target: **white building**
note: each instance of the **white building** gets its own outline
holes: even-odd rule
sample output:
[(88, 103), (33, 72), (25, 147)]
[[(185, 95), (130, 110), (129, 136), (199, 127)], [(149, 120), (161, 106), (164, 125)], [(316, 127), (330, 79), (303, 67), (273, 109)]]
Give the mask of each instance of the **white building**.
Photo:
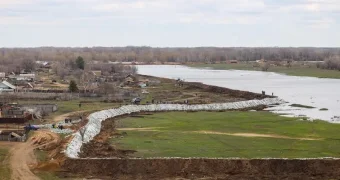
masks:
[(14, 92), (16, 88), (16, 86), (15, 86), (10, 83), (6, 81), (4, 81), (0, 83), (0, 92)]

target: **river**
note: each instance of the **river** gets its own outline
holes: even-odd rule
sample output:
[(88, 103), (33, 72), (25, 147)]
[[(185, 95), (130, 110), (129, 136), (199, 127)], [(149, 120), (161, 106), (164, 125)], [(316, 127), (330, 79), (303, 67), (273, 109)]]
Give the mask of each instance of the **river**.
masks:
[[(303, 117), (307, 117), (312, 120), (317, 119), (328, 121), (334, 123), (340, 123), (340, 79), (326, 79), (307, 77), (288, 76), (281, 74), (269, 72), (233, 70), (218, 70), (191, 68), (190, 67), (175, 65), (138, 65), (138, 72), (140, 74), (161, 77), (175, 79), (180, 78), (190, 82), (200, 82), (205, 84), (212, 85), (234, 89), (260, 93), (264, 91), (268, 94), (273, 94), (283, 99), (289, 103), (269, 109), (270, 111), (288, 116)], [(316, 107), (311, 109), (303, 108), (291, 107), (290, 104), (298, 104)], [(327, 108), (327, 111), (320, 111), (321, 108)]]

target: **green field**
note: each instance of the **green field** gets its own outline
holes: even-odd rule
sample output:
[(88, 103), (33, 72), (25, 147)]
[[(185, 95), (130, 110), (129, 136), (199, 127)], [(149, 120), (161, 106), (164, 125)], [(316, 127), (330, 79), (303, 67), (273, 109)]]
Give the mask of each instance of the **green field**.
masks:
[[(228, 157), (261, 158), (269, 157), (284, 158), (321, 157), (340, 157), (340, 135), (339, 133), (340, 125), (327, 123), (322, 121), (309, 122), (293, 118), (282, 117), (268, 112), (198, 112), (194, 113), (180, 112), (171, 112), (167, 113), (159, 113), (151, 115), (145, 115), (144, 118), (138, 117), (131, 117), (119, 120), (117, 124), (120, 132), (128, 132), (123, 138), (113, 138), (110, 140), (113, 145), (122, 149), (130, 149), (138, 151), (133, 156), (142, 157)], [(273, 137), (253, 137), (254, 134), (271, 136)], [(245, 137), (244, 134), (249, 136), (249, 132), (252, 137)], [(309, 138), (308, 140), (302, 138)]]
[[(311, 67), (300, 65), (293, 65), (293, 66), (289, 68), (284, 66), (274, 66), (276, 67), (271, 66), (268, 70), (270, 72), (274, 72), (281, 73), (293, 76), (307, 76), (311, 77), (328, 78), (333, 78), (340, 79), (340, 71), (334, 70), (330, 70), (320, 69), (313, 65)], [(229, 70), (233, 69), (238, 70), (246, 70), (261, 71), (261, 67), (253, 67), (252, 63), (246, 64), (248, 63), (241, 63), (237, 64), (198, 64), (188, 65), (191, 67), (203, 68), (207, 67), (212, 68), (218, 70)]]
[(9, 152), (8, 148), (4, 148), (0, 147), (0, 180), (6, 180), (10, 179), (11, 173), (9, 166), (9, 164), (6, 158)]

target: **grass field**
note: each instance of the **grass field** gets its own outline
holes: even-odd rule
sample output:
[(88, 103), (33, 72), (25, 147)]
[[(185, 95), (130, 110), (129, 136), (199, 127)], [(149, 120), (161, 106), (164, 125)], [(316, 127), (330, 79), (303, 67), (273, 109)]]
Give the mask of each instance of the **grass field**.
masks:
[(135, 156), (142, 157), (233, 157), (254, 158), (277, 157), (275, 158), (330, 157), (340, 157), (340, 135), (339, 133), (340, 125), (336, 124), (331, 124), (321, 121), (308, 122), (293, 118), (282, 117), (268, 112), (198, 112), (194, 113), (178, 112), (170, 112), (143, 116), (145, 118), (131, 117), (119, 120), (117, 124), (120, 132), (127, 132), (127, 135), (122, 138), (112, 138), (110, 142), (119, 148), (137, 150)]
[(6, 148), (0, 147), (0, 180), (6, 180), (10, 179), (11, 173), (9, 166), (9, 165), (6, 158), (9, 152), (8, 148)]
[[(290, 68), (283, 66), (278, 66), (274, 67), (272, 66), (267, 70), (270, 72), (274, 72), (281, 73), (294, 76), (307, 76), (311, 77), (328, 78), (333, 78), (340, 79), (340, 71), (332, 70), (318, 69), (315, 65), (310, 67), (299, 65), (295, 65)], [(218, 70), (228, 70), (232, 69), (239, 70), (248, 70), (261, 71), (261, 67), (253, 67), (253, 64), (240, 63), (238, 64), (194, 64), (189, 66), (191, 67), (195, 67), (199, 68), (208, 67)]]

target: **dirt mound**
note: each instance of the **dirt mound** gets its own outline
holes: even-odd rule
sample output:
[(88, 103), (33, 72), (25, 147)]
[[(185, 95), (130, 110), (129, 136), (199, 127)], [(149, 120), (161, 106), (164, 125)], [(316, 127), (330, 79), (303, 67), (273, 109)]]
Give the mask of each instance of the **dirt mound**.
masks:
[(41, 130), (37, 131), (33, 135), (30, 140), (33, 144), (35, 146), (39, 149), (46, 150), (50, 150), (54, 149), (59, 145), (61, 141), (60, 137), (56, 134), (49, 131)]
[(115, 131), (114, 132), (115, 126), (115, 119), (117, 118), (106, 119), (102, 124), (102, 128), (100, 134), (97, 135), (93, 140), (88, 143), (83, 145), (81, 150), (80, 157), (83, 158), (102, 158), (113, 157), (124, 158), (129, 157), (129, 155), (134, 153), (137, 151), (129, 150), (124, 150), (116, 148), (107, 142), (110, 137), (118, 138), (124, 135), (119, 133)]
[(90, 142), (92, 143), (85, 144), (82, 150), (80, 157), (83, 158), (105, 158), (112, 157), (125, 158), (129, 156), (129, 155), (134, 153), (137, 151), (129, 150), (125, 150), (117, 149), (112, 146), (108, 143), (94, 142)]
[(70, 142), (71, 138), (71, 136), (66, 138), (65, 138), (60, 141), (55, 148), (47, 150), (48, 157), (48, 161), (44, 162), (40, 162), (33, 168), (34, 172), (44, 171), (53, 172), (58, 172), (61, 170), (61, 166), (63, 165), (65, 160), (67, 159), (63, 151), (66, 147), (69, 142)]
[(56, 160), (52, 160), (46, 163), (39, 164), (38, 166), (33, 169), (36, 171), (47, 171), (51, 172), (51, 171), (55, 172), (60, 170), (61, 165), (61, 161)]

